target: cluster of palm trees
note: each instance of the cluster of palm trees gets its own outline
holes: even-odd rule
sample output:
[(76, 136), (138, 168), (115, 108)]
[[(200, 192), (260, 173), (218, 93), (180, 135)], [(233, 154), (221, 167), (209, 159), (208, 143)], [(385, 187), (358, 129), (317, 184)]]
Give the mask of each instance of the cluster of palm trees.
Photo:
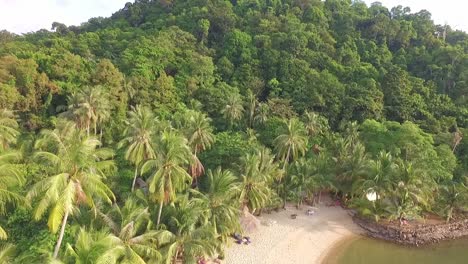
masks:
[(62, 106), (58, 107), (58, 110), (65, 109), (61, 116), (74, 121), (78, 127), (86, 131), (88, 136), (92, 131), (96, 136), (98, 133), (98, 129), (101, 137), (102, 137), (103, 125), (111, 116), (111, 106), (109, 102), (109, 96), (101, 86), (87, 86), (71, 94), (67, 98), (68, 106)]
[[(221, 243), (232, 233), (240, 231), (239, 218), (242, 207), (258, 213), (264, 208), (281, 201), (275, 187), (284, 185), (282, 181), (287, 165), (306, 152), (307, 136), (305, 128), (296, 118), (285, 124), (285, 133), (277, 138), (277, 156), (273, 155), (268, 148), (261, 147), (254, 153), (247, 153), (236, 171), (225, 170), (218, 168), (206, 171), (197, 154), (210, 148), (215, 139), (209, 118), (201, 112), (189, 110), (170, 121), (160, 121), (149, 108), (137, 106), (128, 111), (123, 138), (116, 147), (125, 150), (124, 157), (134, 168), (130, 194), (118, 194), (125, 197), (126, 202), (119, 201), (108, 185), (108, 176), (118, 174), (119, 164), (115, 164), (113, 148), (104, 148), (100, 139), (109, 109), (99, 87), (95, 89), (87, 88), (69, 97), (69, 105), (64, 113), (56, 120), (54, 129), (43, 129), (35, 140), (30, 161), (43, 165), (43, 174), (38, 181), (29, 181), (25, 198), (21, 195), (26, 175), (18, 170), (22, 154), (17, 151), (6, 151), (15, 144), (18, 134), (18, 125), (12, 112), (3, 110), (1, 117), (1, 143), (2, 147), (0, 180), (2, 184), (0, 188), (0, 213), (5, 214), (9, 205), (33, 207), (33, 218), (40, 222), (46, 215), (49, 231), (59, 234), (51, 258), (88, 264), (92, 255), (93, 263), (112, 263), (126, 261), (130, 263), (158, 262), (165, 258), (167, 264), (182, 260), (189, 263), (196, 258), (222, 251)], [(71, 227), (79, 227), (74, 231), (78, 237), (74, 244), (67, 244), (65, 253), (60, 254), (66, 229)], [(234, 120), (243, 112), (234, 106), (223, 112)], [(6, 239), (8, 235), (4, 229), (0, 229), (1, 238)], [(136, 186), (137, 178), (143, 179), (144, 186)]]
[[(273, 141), (273, 152), (258, 141), (254, 127), (268, 121), (268, 104), (258, 102), (252, 94), (244, 108), (239, 97), (229, 97), (223, 113), (231, 130), (243, 129), (236, 125), (245, 116), (246, 140), (253, 146), (253, 151), (245, 153), (240, 162), (229, 170), (221, 168), (205, 168), (198, 156), (216, 144), (216, 136), (209, 117), (197, 110), (187, 109), (174, 115), (171, 120), (160, 120), (151, 109), (143, 106), (132, 107), (127, 113), (120, 142), (103, 144), (102, 133), (112, 112), (100, 87), (84, 89), (69, 97), (69, 104), (51, 129), (43, 129), (37, 136), (30, 152), (24, 150), (17, 141), (20, 134), (14, 113), (7, 110), (0, 110), (0, 215), (6, 215), (13, 206), (31, 207), (33, 220), (42, 221), (46, 219), (51, 232), (58, 235), (51, 258), (55, 263), (195, 263), (201, 257), (222, 255), (223, 244), (233, 232), (243, 232), (239, 219), (243, 210), (260, 215), (264, 209), (278, 208), (293, 200), (299, 208), (304, 201), (315, 203), (320, 202), (323, 191), (331, 191), (347, 200), (362, 214), (372, 216), (377, 222), (380, 218), (401, 219), (420, 216), (422, 211), (432, 210), (434, 195), (443, 202), (440, 208), (449, 221), (457, 209), (465, 206), (468, 197), (465, 185), (453, 181), (441, 185), (419, 168), (399, 157), (384, 151), (371, 158), (361, 142), (357, 123), (349, 124), (341, 134), (330, 132), (326, 119), (312, 112), (306, 112), (301, 119), (293, 118), (284, 121), (282, 132)], [(110, 181), (119, 175), (123, 168), (133, 170), (133, 177), (128, 181), (130, 192), (116, 192), (110, 188)], [(41, 166), (40, 176), (32, 179), (24, 172), (24, 164), (35, 163)], [(0, 252), (0, 262), (8, 263), (15, 248), (7, 243)], [(7, 230), (0, 225), (0, 239), (8, 239)], [(76, 235), (75, 240), (65, 239), (67, 232)], [(369, 194), (373, 194), (376, 199), (368, 200)]]
[(356, 124), (350, 124), (346, 130), (345, 137), (334, 140), (332, 151), (332, 163), (335, 168), (332, 173), (334, 176), (333, 187), (350, 201), (350, 206), (358, 210), (362, 215), (372, 217), (376, 222), (383, 218), (391, 221), (398, 220), (402, 223), (406, 219), (417, 219), (422, 218), (424, 213), (434, 213), (445, 217), (448, 222), (453, 218), (454, 210), (466, 211), (468, 203), (468, 188), (461, 179), (447, 179), (442, 182), (432, 176), (430, 170), (422, 166), (391, 152), (381, 151), (374, 157), (370, 157), (360, 139)]

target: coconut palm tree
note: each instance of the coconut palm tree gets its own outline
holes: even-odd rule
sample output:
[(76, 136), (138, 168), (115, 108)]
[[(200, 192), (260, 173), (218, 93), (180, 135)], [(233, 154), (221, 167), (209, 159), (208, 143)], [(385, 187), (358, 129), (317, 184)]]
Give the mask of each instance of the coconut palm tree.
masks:
[(135, 199), (127, 199), (122, 209), (115, 205), (107, 214), (99, 213), (100, 218), (105, 222), (112, 232), (114, 247), (111, 251), (107, 253), (108, 259), (115, 258), (118, 263), (139, 263), (143, 264), (149, 262), (160, 263), (162, 259), (162, 255), (157, 249), (157, 244), (168, 240), (172, 236), (169, 232), (164, 230), (156, 231), (150, 229), (152, 224), (148, 207), (143, 207), (137, 203)]
[(347, 139), (339, 138), (334, 143), (335, 153), (333, 159), (335, 163), (336, 187), (346, 195), (352, 193), (352, 183), (364, 177), (368, 174), (368, 157), (365, 151), (365, 147), (359, 142), (355, 142)]
[(189, 171), (194, 180), (197, 181), (197, 178), (204, 173), (204, 169), (203, 165), (198, 158), (198, 153), (202, 152), (211, 147), (214, 141), (214, 137), (213, 130), (210, 124), (211, 119), (204, 114), (200, 112), (194, 111), (187, 111), (183, 119), (183, 123), (181, 129), (188, 141), (189, 146), (192, 150), (193, 160), (190, 165)]
[[(372, 216), (375, 221), (379, 221), (382, 216), (385, 215), (385, 210), (388, 206), (386, 197), (388, 196), (389, 190), (393, 184), (394, 178), (399, 169), (397, 162), (389, 152), (381, 151), (378, 155), (375, 160), (371, 160), (367, 162), (367, 166), (363, 168), (363, 173), (359, 173), (361, 177), (358, 177), (352, 184), (352, 193), (357, 197), (352, 201), (351, 205), (359, 211), (363, 215)], [(357, 156), (361, 157), (359, 153)], [(357, 160), (359, 164), (359, 157)]]
[(254, 121), (257, 124), (263, 124), (268, 120), (270, 111), (269, 105), (266, 103), (258, 103), (255, 114)]
[(248, 126), (250, 128), (252, 128), (254, 123), (256, 110), (257, 109), (258, 101), (256, 97), (252, 92), (251, 90), (247, 90), (246, 103), (247, 114)]
[(189, 115), (186, 128), (187, 128), (186, 132), (188, 136), (188, 142), (195, 154), (210, 148), (214, 141), (213, 129), (210, 124), (211, 119), (204, 114), (199, 112), (192, 111)]
[[(336, 191), (336, 187), (334, 183), (334, 178), (333, 169), (331, 165), (333, 161), (330, 155), (325, 153), (321, 153), (315, 156), (311, 161), (311, 165), (313, 169), (312, 175), (313, 181), (313, 186), (319, 187), (315, 191), (314, 197), (318, 191), (318, 197), (313, 198), (317, 198), (316, 202), (321, 203), (322, 191), (327, 190), (331, 191), (332, 190)], [(307, 189), (310, 190), (310, 188)], [(310, 193), (307, 194), (310, 195)]]
[(186, 196), (180, 196), (174, 205), (168, 208), (167, 217), (166, 221), (168, 230), (172, 233), (171, 237), (166, 242), (161, 249), (165, 258), (165, 263), (169, 264), (182, 263), (195, 263), (199, 259), (208, 256), (214, 256), (220, 247), (220, 241), (216, 239), (214, 229), (208, 224), (206, 215), (209, 209), (203, 205), (203, 201), (195, 198), (190, 199)]
[(110, 102), (107, 96), (103, 96), (99, 103), (95, 108), (95, 120), (93, 120), (94, 128), (94, 134), (98, 135), (97, 128), (99, 128), (99, 139), (102, 140), (103, 133), (103, 129), (106, 123), (110, 120), (111, 116), (111, 107)]
[(308, 142), (307, 133), (304, 126), (302, 122), (295, 118), (291, 118), (286, 125), (286, 129), (285, 133), (277, 137), (274, 141), (276, 151), (278, 155), (283, 161), (283, 171), (292, 158), (293, 160), (300, 156), (304, 155), (306, 151)]
[(153, 199), (159, 203), (159, 209), (157, 221), (157, 226), (159, 226), (161, 215), (163, 205), (175, 200), (176, 192), (184, 190), (191, 183), (192, 178), (184, 168), (190, 163), (192, 155), (186, 139), (172, 130), (166, 129), (161, 135), (155, 139), (154, 147), (156, 145), (156, 157), (145, 162), (141, 169), (142, 173), (152, 172), (148, 180), (149, 184), (149, 190)]
[(92, 114), (91, 109), (89, 105), (84, 103), (84, 94), (80, 91), (76, 91), (67, 96), (67, 100), (68, 106), (61, 106), (57, 107), (57, 111), (66, 110), (58, 116), (72, 120), (76, 124), (78, 128), (83, 129), (89, 134), (90, 129), (91, 125)]
[(264, 147), (260, 147), (262, 148), (258, 149), (256, 154), (258, 157), (259, 162), (258, 165), (259, 172), (266, 176), (267, 183), (271, 185), (272, 184), (276, 181), (277, 181), (281, 180), (284, 176), (285, 172), (284, 170), (280, 169), (279, 164), (275, 162), (275, 158), (272, 154), (269, 148)]
[(261, 209), (268, 205), (273, 195), (273, 191), (271, 190), (270, 186), (274, 179), (280, 179), (282, 176), (282, 171), (277, 167), (267, 149), (259, 150), (255, 155), (248, 154), (241, 159), (241, 178), (239, 198), (243, 206), (247, 206), (253, 212)]
[(391, 204), (387, 208), (389, 215), (389, 219), (393, 220), (398, 219), (402, 224), (402, 220), (406, 218), (419, 217), (420, 212), (423, 208), (427, 208), (429, 202), (433, 194), (436, 185), (433, 179), (427, 176), (426, 172), (422, 170), (414, 168), (411, 163), (403, 162), (398, 167), (398, 171), (392, 179), (392, 185), (389, 189), (389, 193), (388, 197)]
[(241, 120), (243, 115), (244, 109), (241, 98), (236, 94), (232, 94), (234, 95), (229, 95), (227, 99), (227, 103), (225, 107), (222, 111), (222, 113), (224, 117), (228, 122), (230, 127), (232, 128), (235, 123)]
[[(0, 153), (0, 215), (5, 215), (7, 210), (7, 205), (12, 204), (14, 205), (23, 204), (24, 200), (23, 197), (14, 191), (13, 188), (22, 185), (24, 182), (24, 178), (18, 169), (16, 165), (21, 158), (20, 152), (8, 152), (6, 153)], [(0, 240), (7, 239), (7, 234), (4, 229), (0, 225)]]
[(359, 142), (359, 126), (357, 122), (355, 121), (351, 122), (349, 122), (344, 124), (344, 133), (349, 144), (353, 145)]
[(64, 259), (73, 263), (80, 264), (110, 264), (117, 263), (117, 258), (111, 254), (108, 254), (116, 247), (116, 242), (113, 236), (106, 232), (100, 231), (88, 231), (84, 228), (80, 228), (75, 242), (73, 245), (67, 243), (67, 247)]
[(452, 151), (454, 154), (457, 147), (461, 142), (463, 138), (463, 135), (461, 131), (457, 129), (457, 131), (453, 132), (452, 135), (453, 135), (452, 140)]
[(468, 207), (468, 187), (461, 182), (457, 182), (453, 180), (449, 180), (439, 185), (438, 190), (439, 188), (439, 195), (442, 207), (442, 211), (446, 218), (446, 221), (449, 222), (453, 217), (453, 213), (458, 209), (466, 210)]
[(88, 86), (82, 89), (82, 103), (86, 108), (89, 112), (88, 116), (91, 118), (90, 123), (94, 133), (94, 136), (98, 134), (97, 130), (98, 126), (102, 129), (102, 124), (110, 118), (110, 114), (111, 108), (109, 99), (108, 94), (104, 92), (103, 88), (100, 86), (96, 86), (92, 87)]
[(76, 123), (78, 127), (82, 128), (82, 120), (79, 120), (79, 116), (83, 116), (75, 114), (75, 112), (79, 107), (79, 103), (80, 105), (81, 97), (80, 99), (81, 94), (76, 91), (74, 91), (72, 92), (66, 96), (66, 101), (67, 105), (60, 105), (56, 107), (56, 111), (60, 114), (57, 115), (62, 118), (65, 118), (71, 120)]
[(2, 246), (0, 246), (0, 263), (5, 264), (9, 264), (13, 263), (16, 253), (15, 246), (11, 244), (6, 244)]
[(125, 159), (130, 161), (135, 167), (135, 171), (131, 189), (133, 191), (135, 187), (136, 180), (138, 175), (138, 169), (144, 160), (154, 159), (156, 156), (152, 142), (153, 137), (156, 132), (155, 125), (157, 120), (151, 110), (145, 107), (137, 106), (127, 113), (129, 117), (126, 123), (127, 126), (124, 132), (125, 137), (119, 143), (119, 147), (126, 147)]
[(308, 111), (304, 113), (304, 119), (305, 127), (309, 136), (314, 136), (318, 135), (322, 133), (326, 130), (328, 126), (328, 120), (322, 117), (318, 114), (314, 112), (308, 112)]
[(87, 86), (75, 93), (72, 93), (67, 99), (68, 105), (67, 110), (61, 116), (74, 120), (79, 127), (85, 129), (88, 135), (89, 135), (92, 128), (96, 136), (98, 124), (102, 128), (102, 124), (110, 118), (110, 106), (108, 96), (103, 91), (102, 87), (100, 86), (91, 87)]
[(376, 160), (369, 161), (366, 171), (367, 171), (366, 175), (362, 178), (354, 182), (353, 187), (353, 192), (361, 196), (365, 195), (370, 192), (375, 192), (378, 199), (385, 197), (385, 193), (391, 184), (394, 176), (397, 171), (398, 167), (391, 154), (387, 152), (381, 151), (376, 158)]
[(293, 196), (296, 203), (297, 208), (300, 208), (305, 197), (310, 195), (305, 194), (307, 193), (314, 192), (318, 187), (318, 183), (312, 177), (313, 169), (310, 162), (303, 158), (302, 158), (295, 161), (289, 168), (288, 172), (289, 176), (286, 189), (292, 198)]
[(209, 209), (209, 222), (213, 227), (216, 236), (220, 236), (222, 240), (226, 240), (228, 236), (239, 229), (239, 205), (237, 200), (237, 196), (239, 192), (239, 185), (237, 181), (238, 178), (231, 172), (228, 170), (222, 170), (219, 166), (215, 171), (208, 170), (207, 175), (201, 183), (199, 196), (205, 201)]
[(38, 151), (34, 154), (37, 160), (49, 166), (49, 174), (44, 179), (34, 184), (28, 193), (27, 197), (30, 201), (39, 196), (35, 207), (34, 220), (40, 220), (47, 211), (49, 215), (48, 226), (53, 233), (57, 232), (60, 226), (60, 231), (56, 246), (52, 257), (57, 257), (62, 241), (68, 218), (73, 213), (76, 206), (82, 204), (93, 208), (95, 204), (95, 199), (99, 198), (106, 202), (111, 203), (115, 198), (109, 187), (103, 182), (106, 172), (113, 168), (114, 163), (111, 159), (113, 153), (110, 149), (99, 148), (100, 142), (96, 138), (90, 137), (77, 128), (75, 124), (64, 120), (59, 120), (55, 130), (43, 130), (40, 137), (36, 142), (35, 147)]
[(16, 121), (14, 113), (12, 111), (5, 109), (0, 109), (0, 151), (3, 151), (7, 149), (12, 144), (16, 143), (16, 139), (19, 134), (18, 128), (19, 128), (17, 121)]

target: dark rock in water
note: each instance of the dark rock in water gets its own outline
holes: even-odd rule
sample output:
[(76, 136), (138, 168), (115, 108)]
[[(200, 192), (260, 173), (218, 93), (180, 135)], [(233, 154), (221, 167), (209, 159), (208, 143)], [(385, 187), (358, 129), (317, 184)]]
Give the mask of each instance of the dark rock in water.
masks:
[(461, 220), (456, 222), (434, 225), (420, 225), (408, 227), (409, 226), (399, 226), (401, 227), (384, 225), (367, 219), (364, 219), (358, 216), (354, 216), (353, 219), (355, 223), (365, 230), (366, 234), (371, 237), (401, 244), (417, 246), (427, 244), (437, 243), (444, 240), (455, 239), (468, 236), (468, 219)]

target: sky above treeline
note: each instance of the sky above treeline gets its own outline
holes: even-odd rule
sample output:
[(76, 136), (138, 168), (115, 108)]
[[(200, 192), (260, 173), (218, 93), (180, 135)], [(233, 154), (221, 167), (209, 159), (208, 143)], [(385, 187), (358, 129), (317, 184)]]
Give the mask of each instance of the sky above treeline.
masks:
[[(128, 0), (0, 0), (0, 30), (4, 29), (18, 34), (36, 31), (40, 29), (50, 29), (53, 22), (55, 21), (69, 25), (79, 25), (84, 22), (93, 17), (107, 17), (123, 7)], [(379, 0), (383, 5), (389, 8), (400, 5), (405, 6), (409, 6), (414, 13), (424, 9), (428, 10), (432, 15), (434, 21), (438, 24), (448, 24), (453, 28), (463, 30), (468, 33), (468, 0)], [(376, 0), (364, 0), (369, 5)]]

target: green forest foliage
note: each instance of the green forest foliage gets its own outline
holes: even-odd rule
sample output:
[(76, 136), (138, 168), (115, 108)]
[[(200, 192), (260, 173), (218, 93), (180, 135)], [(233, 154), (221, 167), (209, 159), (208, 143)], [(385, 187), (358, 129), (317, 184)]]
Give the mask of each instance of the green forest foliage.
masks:
[[(222, 245), (233, 232), (243, 232), (238, 219), (244, 207), (254, 214), (280, 207), (288, 200), (300, 206), (304, 202), (320, 202), (323, 191), (333, 193), (364, 216), (380, 221), (424, 218), (428, 214), (437, 214), (449, 221), (468, 211), (468, 34), (435, 24), (426, 10), (414, 13), (408, 8), (400, 6), (388, 9), (377, 2), (368, 7), (361, 1), (341, 0), (190, 0), (136, 0), (107, 18), (93, 18), (79, 26), (68, 26), (55, 22), (51, 31), (43, 30), (22, 35), (0, 32), (0, 263), (162, 263), (196, 263), (200, 258), (223, 256)], [(377, 200), (373, 203), (365, 197), (376, 192)]]

